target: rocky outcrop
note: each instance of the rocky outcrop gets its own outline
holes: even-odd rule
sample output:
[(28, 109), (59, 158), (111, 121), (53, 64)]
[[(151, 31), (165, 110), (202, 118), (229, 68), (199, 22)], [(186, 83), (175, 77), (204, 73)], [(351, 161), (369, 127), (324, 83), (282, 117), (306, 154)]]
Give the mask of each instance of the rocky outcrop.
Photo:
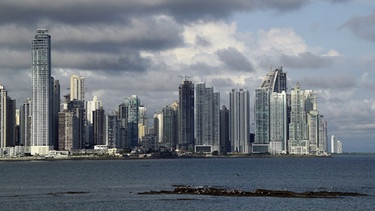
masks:
[(169, 191), (167, 190), (156, 191), (142, 192), (138, 194), (181, 194), (204, 195), (222, 196), (249, 197), (274, 197), (297, 198), (334, 198), (346, 196), (366, 196), (368, 195), (360, 193), (352, 192), (342, 192), (320, 191), (316, 191), (296, 192), (284, 190), (277, 190), (257, 189), (254, 191), (246, 191), (235, 189), (225, 189), (213, 187), (205, 186), (175, 186), (174, 190)]

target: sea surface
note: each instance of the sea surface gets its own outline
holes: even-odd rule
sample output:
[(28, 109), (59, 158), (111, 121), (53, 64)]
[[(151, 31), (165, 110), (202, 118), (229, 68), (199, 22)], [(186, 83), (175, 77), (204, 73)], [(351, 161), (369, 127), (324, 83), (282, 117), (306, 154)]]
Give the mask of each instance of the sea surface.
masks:
[[(212, 158), (177, 159), (120, 160), (76, 160), (0, 162), (0, 210), (116, 210), (266, 210), (375, 210), (375, 156), (338, 156), (330, 158)], [(310, 191), (336, 191), (365, 193), (369, 196), (329, 198), (283, 198), (261, 197), (235, 197), (196, 195), (142, 195), (137, 193), (150, 191), (173, 190), (173, 185), (209, 186), (250, 191), (258, 188), (278, 190), (287, 190), (299, 192)]]

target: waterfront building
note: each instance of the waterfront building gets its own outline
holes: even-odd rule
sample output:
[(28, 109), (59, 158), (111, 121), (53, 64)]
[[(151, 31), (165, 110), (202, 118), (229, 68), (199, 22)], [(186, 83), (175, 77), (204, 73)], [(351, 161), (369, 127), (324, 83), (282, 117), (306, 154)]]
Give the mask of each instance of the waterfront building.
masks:
[(118, 140), (117, 147), (119, 148), (123, 148), (121, 149), (127, 148), (127, 136), (126, 131), (128, 119), (128, 107), (124, 104), (126, 103), (122, 103), (121, 105), (120, 103), (117, 113), (118, 128), (117, 135), (117, 142)]
[(20, 110), (20, 145), (26, 146), (25, 147), (25, 151), (30, 152), (31, 140), (31, 114), (32, 116), (31, 108), (32, 100), (29, 98), (21, 105)]
[(336, 139), (336, 138), (333, 134), (331, 137), (331, 154), (339, 154), (343, 153), (343, 145), (341, 141)]
[(204, 146), (208, 148), (210, 153), (211, 152), (215, 151), (220, 152), (220, 126), (219, 122), (220, 118), (220, 93), (214, 91), (214, 87), (206, 87), (206, 83), (197, 83), (195, 89), (195, 147), (196, 147), (195, 151), (197, 152), (197, 147)]
[(194, 84), (185, 77), (182, 83), (179, 87), (179, 93), (178, 124), (179, 128), (177, 149), (182, 150), (194, 151)]
[(138, 131), (139, 142), (141, 142), (143, 139), (148, 133), (148, 123), (147, 108), (142, 105), (140, 105), (139, 110)]
[(310, 152), (309, 129), (307, 121), (307, 114), (312, 110), (316, 110), (316, 94), (311, 90), (300, 90), (300, 85), (298, 82), (295, 86), (291, 91), (291, 112), (289, 128), (289, 136), (288, 145), (290, 154), (298, 154), (300, 155), (309, 154)]
[(59, 123), (58, 144), (58, 150), (60, 151), (73, 149), (74, 138), (77, 136), (76, 131), (74, 126), (75, 124), (74, 112), (72, 111), (64, 110), (66, 111), (59, 112)]
[(178, 104), (179, 103), (175, 102), (170, 105), (166, 106), (162, 108), (163, 118), (163, 132), (162, 143), (159, 143), (160, 146), (164, 146), (167, 149), (171, 150), (175, 150), (178, 138), (178, 125), (177, 120), (178, 108)]
[(52, 127), (52, 117), (53, 119), (52, 106), (53, 106), (51, 96), (52, 89), (51, 74), (51, 38), (46, 29), (38, 29), (32, 41), (32, 107), (32, 127), (31, 154), (33, 155), (37, 154), (42, 155), (48, 154), (49, 150), (52, 149), (53, 140)]
[(342, 154), (343, 152), (343, 146), (342, 142), (338, 140), (336, 143), (336, 153), (338, 154)]
[(285, 91), (280, 92), (282, 93), (273, 92), (270, 96), (270, 104), (269, 102), (270, 107), (269, 118), (270, 116), (269, 124), (270, 122), (269, 129), (269, 141), (270, 139), (268, 151), (271, 154), (286, 154), (288, 149), (287, 150), (288, 132), (288, 117), (287, 113), (288, 109), (287, 100), (287, 95)]
[(85, 78), (75, 74), (72, 74), (70, 78), (70, 100), (79, 100), (83, 101), (85, 98)]
[(125, 99), (125, 105), (127, 108), (127, 124), (126, 131), (127, 139), (126, 148), (131, 149), (135, 147), (138, 147), (138, 128), (139, 114), (140, 100), (136, 95), (132, 95), (131, 97)]
[(230, 121), (229, 116), (229, 111), (226, 106), (223, 105), (220, 111), (220, 152), (222, 153), (226, 153), (231, 152), (231, 146), (229, 133), (230, 129), (229, 124)]
[(85, 131), (85, 139), (86, 141), (85, 145), (92, 147), (93, 147), (94, 142), (93, 133), (93, 112), (101, 107), (103, 107), (103, 105), (102, 101), (99, 100), (97, 96), (94, 96), (92, 101), (85, 101), (85, 113), (86, 121), (85, 126), (86, 124)]
[[(288, 119), (283, 117), (288, 116), (286, 112), (288, 111), (287, 107), (287, 95), (276, 95), (276, 99), (272, 101), (275, 105), (272, 106), (272, 114), (271, 111), (271, 95), (274, 93), (286, 93), (287, 89), (286, 74), (282, 69), (282, 67), (278, 68), (272, 69), (266, 75), (263, 79), (261, 84), (255, 91), (255, 105), (254, 109), (255, 117), (255, 139), (254, 143), (252, 147), (252, 152), (257, 153), (265, 153), (269, 151), (275, 152), (274, 146), (280, 146), (280, 144), (282, 145), (281, 149), (285, 148), (285, 142), (284, 145), (280, 138), (280, 131), (275, 131), (279, 128), (270, 129), (274, 126), (280, 127), (287, 130), (288, 124)], [(272, 115), (280, 115), (281, 113), (283, 116), (282, 121), (280, 122), (281, 119), (277, 116), (273, 117)], [(274, 143), (270, 146), (273, 146), (270, 150), (269, 145), (272, 140)], [(275, 126), (276, 122), (271, 123), (271, 118), (273, 122), (274, 121), (278, 121), (278, 125)], [(280, 147), (277, 148), (276, 153), (280, 153)], [(283, 101), (281, 106), (279, 101)], [(274, 132), (279, 133), (277, 136)], [(272, 129), (272, 131), (274, 134), (270, 134)], [(277, 100), (278, 97), (281, 100)], [(287, 133), (283, 137), (287, 136)], [(279, 139), (276, 141), (275, 143), (275, 139)], [(273, 136), (271, 141), (271, 136)], [(287, 122), (283, 121), (286, 120)]]
[(312, 110), (308, 113), (308, 117), (309, 137), (309, 150), (311, 154), (322, 155), (320, 154), (325, 154), (327, 153), (326, 149), (326, 145), (327, 139), (326, 132), (327, 130), (326, 123), (324, 120), (324, 116), (320, 114), (317, 110)]
[(59, 117), (58, 113), (60, 112), (60, 103), (61, 105), (60, 98), (60, 85), (59, 80), (57, 80), (52, 77), (51, 78), (52, 87), (51, 98), (51, 110), (52, 114), (51, 118), (52, 130), (52, 146), (53, 144), (55, 150), (59, 149), (58, 148), (58, 137), (59, 121)]
[(93, 111), (93, 145), (104, 145), (105, 143), (105, 127), (104, 129), (105, 123), (105, 112), (103, 108), (104, 107), (99, 107), (99, 108)]
[(250, 146), (250, 99), (249, 92), (245, 89), (241, 89), (237, 90), (233, 88), (230, 94), (230, 136), (231, 146), (232, 152), (237, 153), (251, 153)]
[(117, 116), (113, 113), (109, 113), (111, 114), (106, 115), (105, 120), (105, 145), (109, 147), (107, 148), (116, 148), (117, 146), (117, 141), (118, 143), (117, 136), (119, 127), (118, 126)]
[(163, 120), (163, 112), (161, 111), (159, 111), (154, 114), (154, 124), (155, 140), (158, 144), (163, 142), (163, 125), (164, 127)]
[(11, 147), (15, 146), (15, 127), (16, 123), (15, 116), (15, 112), (16, 108), (15, 107), (16, 101), (11, 99), (8, 95), (7, 91), (4, 86), (0, 84), (0, 148)]

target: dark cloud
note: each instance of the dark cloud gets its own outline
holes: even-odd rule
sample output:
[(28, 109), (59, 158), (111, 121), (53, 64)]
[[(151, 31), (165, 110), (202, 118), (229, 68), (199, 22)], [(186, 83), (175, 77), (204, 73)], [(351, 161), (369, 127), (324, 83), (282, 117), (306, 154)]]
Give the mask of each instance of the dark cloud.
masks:
[[(98, 0), (85, 1), (69, 0), (60, 1), (40, 0), (19, 1), (9, 0), (4, 0), (0, 2), (0, 23), (16, 22), (26, 26), (31, 24), (55, 22), (73, 24), (116, 22), (126, 23), (130, 17), (138, 16), (138, 17), (162, 14), (172, 15), (177, 20), (184, 22), (191, 20), (208, 19), (214, 20), (220, 18), (225, 18), (238, 11), (248, 11), (260, 9), (273, 10), (283, 12), (298, 9), (311, 2), (308, 0), (239, 0), (235, 1), (219, 0), (182, 0), (178, 1), (172, 0), (147, 1), (129, 0), (125, 1), (119, 0), (108, 0), (104, 1)], [(338, 3), (338, 0), (333, 1)]]
[(332, 64), (332, 60), (328, 57), (321, 56), (315, 55), (309, 52), (304, 52), (306, 53), (302, 53), (297, 56), (283, 55), (280, 56), (279, 61), (280, 59), (279, 64), (283, 64), (283, 66), (286, 66), (290, 68), (302, 69), (313, 68), (320, 68), (329, 66)]
[(358, 16), (350, 19), (339, 28), (347, 28), (353, 32), (355, 34), (360, 37), (369, 41), (374, 42), (375, 40), (375, 9), (372, 13), (366, 16)]
[(247, 71), (254, 71), (253, 65), (251, 63), (243, 54), (236, 49), (234, 48), (226, 48), (228, 49), (223, 49), (219, 50), (216, 52), (219, 58), (226, 66), (232, 70)]
[(357, 80), (350, 75), (346, 74), (338, 74), (336, 75), (327, 75), (323, 77), (322, 76), (316, 77), (311, 76), (307, 77), (304, 77), (300, 79), (304, 87), (310, 87), (310, 89), (321, 89), (325, 90), (329, 89), (334, 90), (348, 90), (357, 87)]
[[(118, 55), (89, 53), (71, 53), (67, 52), (61, 53), (56, 53), (55, 59), (52, 59), (52, 65), (56, 68), (66, 68), (87, 70), (98, 71), (116, 71), (135, 72), (144, 71), (148, 68), (150, 64), (149, 60), (141, 57), (139, 53), (140, 52), (129, 50)], [(53, 51), (51, 55), (54, 55)]]

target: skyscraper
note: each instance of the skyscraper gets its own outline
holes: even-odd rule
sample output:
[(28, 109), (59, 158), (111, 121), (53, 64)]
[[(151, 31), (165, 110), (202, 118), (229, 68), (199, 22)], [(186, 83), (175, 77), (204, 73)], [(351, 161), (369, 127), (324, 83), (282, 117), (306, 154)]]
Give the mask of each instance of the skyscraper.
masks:
[[(260, 86), (255, 91), (255, 142), (253, 145), (253, 152), (266, 153), (268, 150), (271, 139), (270, 134), (272, 125), (277, 126), (271, 123), (271, 119), (275, 120), (276, 117), (271, 117), (271, 99), (270, 98), (273, 93), (286, 93), (287, 89), (286, 77), (286, 73), (283, 72), (282, 67), (274, 69), (271, 69), (271, 71), (267, 73), (262, 82)], [(283, 113), (286, 108), (276, 105), (272, 106), (272, 114), (277, 115)], [(280, 124), (276, 127), (288, 128), (288, 122), (278, 122), (287, 125), (285, 126)], [(277, 97), (283, 98), (284, 102), (287, 103), (287, 94)], [(275, 98), (272, 102), (279, 103)], [(275, 139), (275, 134), (273, 134), (273, 139)], [(272, 146), (275, 146), (275, 141)], [(272, 131), (275, 132), (276, 128)], [(280, 109), (277, 111), (274, 109)]]
[(301, 90), (298, 82), (295, 87), (291, 91), (291, 114), (289, 126), (289, 137), (288, 144), (289, 150), (288, 150), (290, 154), (310, 154), (309, 148), (310, 150), (309, 143), (309, 129), (307, 121), (307, 114), (312, 110), (316, 110), (316, 97), (314, 93), (310, 90)]
[(230, 137), (232, 152), (241, 153), (250, 153), (250, 99), (249, 92), (245, 89), (239, 89), (238, 92), (235, 88), (230, 93)]
[(178, 117), (179, 133), (178, 137), (179, 139), (177, 149), (184, 150), (188, 150), (192, 151), (194, 146), (194, 84), (185, 77), (184, 81), (179, 87), (179, 102)]
[(138, 129), (138, 136), (140, 141), (142, 141), (144, 136), (145, 137), (148, 133), (148, 123), (147, 108), (145, 106), (141, 105), (140, 104), (139, 111)]
[(205, 83), (198, 83), (195, 90), (196, 94), (195, 95), (195, 141), (196, 151), (198, 146), (207, 146), (211, 148), (211, 152), (215, 151), (220, 152), (220, 104), (220, 93), (214, 91), (213, 87), (206, 87)]
[(32, 155), (37, 154), (43, 155), (48, 153), (51, 148), (53, 136), (52, 131), (52, 120), (53, 116), (52, 111), (52, 105), (53, 107), (51, 96), (52, 89), (51, 74), (51, 39), (47, 29), (38, 29), (32, 41), (32, 128), (32, 134), (31, 153)]
[(178, 138), (178, 126), (177, 122), (178, 104), (179, 103), (175, 102), (170, 105), (162, 108), (163, 116), (163, 130), (162, 135), (163, 133), (162, 143), (167, 149), (172, 150), (176, 149), (176, 146)]
[(125, 104), (127, 108), (128, 115), (126, 132), (127, 136), (127, 149), (131, 149), (138, 146), (138, 130), (139, 112), (140, 100), (136, 95), (132, 95), (131, 97), (125, 99)]
[(85, 112), (86, 110), (86, 115), (85, 140), (86, 144), (85, 142), (86, 147), (95, 145), (94, 144), (93, 133), (93, 112), (101, 107), (103, 107), (103, 105), (102, 101), (98, 100), (98, 96), (94, 96), (92, 101), (86, 101), (86, 105)]
[(30, 98), (28, 98), (23, 104), (21, 107), (20, 112), (20, 145), (26, 146), (24, 147), (27, 148), (26, 152), (30, 152), (31, 140), (31, 118), (32, 113), (31, 110), (31, 106), (32, 102)]
[(70, 78), (70, 100), (79, 100), (83, 101), (85, 97), (85, 78), (75, 74), (72, 74)]
[(3, 148), (7, 146), (6, 142), (7, 140), (7, 97), (8, 99), (7, 90), (3, 87), (5, 86), (0, 85), (0, 148)]
[(220, 111), (220, 152), (223, 153), (231, 152), (231, 147), (229, 133), (230, 128), (229, 125), (230, 120), (229, 119), (229, 111), (226, 106), (223, 105)]
[(287, 129), (288, 129), (287, 103), (287, 95), (285, 91), (283, 91), (280, 93), (275, 92), (270, 95), (270, 123), (269, 127), (270, 135), (270, 142), (269, 151), (271, 154), (275, 154), (286, 153), (288, 149), (287, 150), (288, 133)]
[(100, 107), (94, 111), (93, 112), (93, 145), (104, 145), (105, 143), (105, 112), (103, 108), (104, 107)]

